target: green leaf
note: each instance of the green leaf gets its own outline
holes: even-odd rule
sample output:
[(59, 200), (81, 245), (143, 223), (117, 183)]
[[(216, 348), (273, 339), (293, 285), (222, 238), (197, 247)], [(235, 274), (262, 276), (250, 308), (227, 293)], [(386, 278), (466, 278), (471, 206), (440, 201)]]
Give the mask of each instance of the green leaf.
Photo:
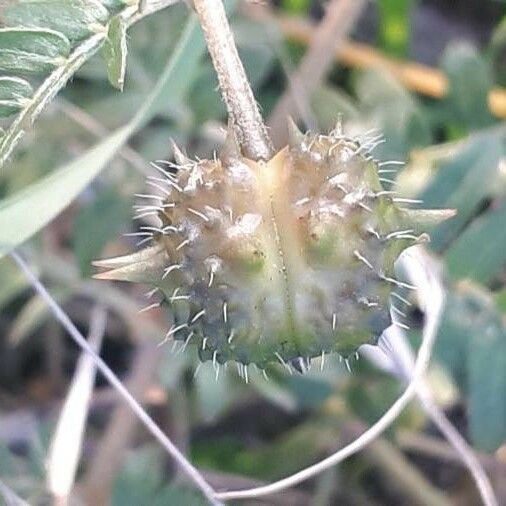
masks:
[(484, 284), (489, 283), (502, 269), (506, 262), (506, 203), (498, 209), (492, 209), (484, 215), (477, 218), (472, 223), (458, 238), (448, 251), (446, 256), (450, 274), (455, 278), (469, 277)]
[(455, 379), (457, 383), (465, 386), (465, 382), (467, 371), (466, 360), (468, 345), (473, 334), (480, 331), (482, 308), (479, 296), (474, 291), (474, 286), (470, 289), (466, 286), (448, 294), (443, 315), (438, 332), (438, 337), (436, 341), (434, 355), (437, 360), (444, 363)]
[(449, 294), (436, 342), (435, 357), (445, 363), (452, 373), (456, 382), (462, 389), (462, 394), (468, 396), (469, 430), (472, 441), (481, 449), (487, 451), (494, 451), (506, 439), (506, 329), (501, 315), (490, 292), (471, 282), (460, 282), (453, 293)]
[(196, 19), (193, 14), (189, 20), (177, 46), (157, 84), (142, 107), (130, 122), (110, 135), (94, 147), (68, 164), (58, 169), (35, 183), (0, 202), (0, 258), (33, 235), (46, 225), (73, 200), (106, 165), (125, 142), (151, 119), (162, 105), (178, 103), (187, 91), (195, 76), (205, 45)]
[(4, 77), (0, 76), (0, 116), (5, 117), (15, 113), (25, 106), (27, 102), (33, 94), (33, 90), (30, 84), (26, 80), (15, 77)]
[(102, 48), (102, 55), (106, 63), (108, 79), (112, 85), (122, 91), (124, 84), (126, 65), (127, 51), (126, 34), (127, 24), (121, 16), (115, 16), (110, 22), (108, 26), (108, 30), (106, 39)]
[(111, 505), (116, 506), (137, 506), (141, 504), (148, 504), (154, 506), (182, 506), (186, 505), (199, 506), (204, 506), (208, 504), (199, 493), (176, 484), (170, 484), (162, 486), (164, 472), (162, 468), (163, 459), (160, 458), (160, 452), (156, 449), (147, 447), (135, 450), (135, 454), (127, 455), (121, 471), (113, 486)]
[(497, 136), (490, 135), (477, 137), (471, 142), (456, 156), (441, 164), (435, 177), (421, 195), (425, 208), (445, 208), (457, 210), (457, 216), (438, 226), (431, 234), (431, 245), (437, 252), (448, 246), (451, 242), (470, 220), (481, 204), (490, 193), (497, 180), (498, 174), (499, 161), (503, 153), (502, 143)]
[(336, 120), (341, 113), (347, 122), (358, 118), (359, 114), (351, 98), (339, 89), (324, 85), (317, 88), (311, 97), (311, 105), (314, 113), (318, 120), (318, 124), (323, 131), (329, 131), (336, 127)]
[(109, 16), (107, 9), (97, 0), (19, 0), (5, 8), (0, 18), (6, 26), (41, 27), (52, 29), (62, 33), (70, 40), (74, 42), (103, 30)]
[(95, 200), (88, 205), (81, 207), (74, 221), (74, 251), (78, 261), (82, 276), (89, 276), (91, 262), (99, 256), (107, 242), (114, 238), (124, 224), (128, 222), (131, 211), (131, 202), (121, 197), (116, 190), (108, 189), (98, 194)]
[(35, 74), (44, 73), (52, 70), (63, 63), (70, 53), (70, 41), (62, 34), (53, 30), (38, 28), (0, 28), (0, 71), (11, 72), (18, 74)]
[(375, 149), (374, 153), (377, 158), (388, 160), (402, 160), (407, 158), (409, 151), (414, 148), (427, 145), (431, 138), (429, 124), (418, 103), (395, 78), (385, 72), (373, 69), (359, 73), (355, 86), (358, 100), (364, 113), (364, 120), (382, 132), (386, 142)]
[(479, 332), (474, 333), (471, 339), (467, 356), (469, 380), (469, 411), (470, 415), (469, 428), (471, 438), (477, 447), (485, 451), (495, 451), (506, 439), (506, 330), (498, 316), (488, 314), (489, 318), (484, 322)]
[(449, 90), (444, 102), (458, 127), (465, 126), (471, 129), (477, 129), (491, 124), (493, 120), (488, 107), (488, 93), (493, 85), (493, 80), (491, 70), (486, 62), (479, 54), (475, 48), (467, 43), (459, 43), (449, 44), (442, 58), (442, 66), (449, 79)]

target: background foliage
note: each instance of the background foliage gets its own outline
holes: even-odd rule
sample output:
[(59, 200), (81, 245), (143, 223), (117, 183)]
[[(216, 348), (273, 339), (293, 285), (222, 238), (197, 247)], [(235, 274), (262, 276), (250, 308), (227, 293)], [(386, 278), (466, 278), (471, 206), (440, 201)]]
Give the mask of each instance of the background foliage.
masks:
[[(268, 481), (300, 469), (353, 437), (366, 424), (373, 422), (395, 398), (400, 386), (362, 361), (353, 362), (351, 375), (337, 360), (305, 376), (280, 375), (268, 382), (254, 375), (246, 386), (230, 368), (217, 382), (209, 363), (194, 376), (196, 360), (192, 353), (174, 354), (167, 345), (154, 353), (149, 349), (165, 334), (167, 316), (156, 312), (136, 314), (147, 303), (138, 288), (92, 281), (90, 260), (131, 250), (135, 241), (120, 234), (135, 231), (131, 209), (134, 194), (142, 191), (150, 160), (171, 157), (170, 137), (193, 156), (210, 156), (222, 141), (225, 112), (198, 25), (185, 5), (176, 5), (144, 16), (119, 0), (72, 0), (62, 10), (60, 0), (34, 2), (8, 1), (0, 14), (0, 161), (0, 265), (0, 477), (31, 504), (45, 504), (44, 467), (49, 437), (79, 353), (50, 318), (44, 303), (31, 290), (6, 254), (20, 243), (48, 287), (85, 334), (88, 330), (90, 309), (100, 303), (110, 312), (101, 354), (117, 373), (140, 389), (157, 421), (222, 488), (244, 477)], [(337, 64), (309, 101), (320, 129), (330, 129), (340, 112), (350, 133), (379, 128), (387, 141), (375, 150), (379, 158), (408, 161), (393, 177), (403, 196), (422, 199), (428, 207), (456, 208), (459, 215), (434, 230), (430, 247), (441, 259), (447, 276), (449, 295), (430, 379), (434, 393), (457, 426), (481, 454), (497, 485), (506, 481), (506, 175), (504, 122), (489, 111), (489, 91), (505, 83), (506, 20), (501, 2), (460, 2), (451, 10), (445, 2), (379, 0), (360, 20), (353, 35), (391, 56), (407, 58), (440, 67), (448, 79), (448, 91), (441, 100), (414, 94), (383, 69), (357, 70)], [(411, 405), (384, 439), (299, 491), (279, 496), (273, 504), (394, 504), (422, 502), (434, 492), (443, 505), (451, 500), (477, 502), (469, 479), (459, 464), (450, 464), (433, 447), (444, 447), (418, 405)], [(120, 446), (100, 457), (112, 460), (112, 504), (198, 504), (198, 496), (181, 486), (171, 464), (142, 431), (130, 431)], [(285, 86), (287, 68), (294, 67), (305, 49), (231, 4), (233, 24), (240, 52), (265, 116), (269, 114)], [(115, 399), (99, 377), (92, 404), (78, 479), (85, 497), (102, 484), (93, 481), (96, 452), (114, 432)], [(323, 10), (318, 2), (286, 0), (276, 7), (272, 19), (288, 13), (316, 21)], [(422, 480), (414, 488), (398, 474), (399, 466)], [(420, 42), (419, 30), (430, 19), (434, 37)], [(414, 343), (421, 323), (420, 312), (412, 311)]]

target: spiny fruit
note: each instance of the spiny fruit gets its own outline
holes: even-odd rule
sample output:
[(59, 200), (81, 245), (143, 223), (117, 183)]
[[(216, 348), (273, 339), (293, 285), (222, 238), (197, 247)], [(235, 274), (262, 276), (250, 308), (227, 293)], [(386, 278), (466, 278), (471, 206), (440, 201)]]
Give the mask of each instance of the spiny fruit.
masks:
[(382, 186), (390, 182), (381, 175), (392, 170), (373, 159), (369, 151), (380, 141), (378, 137), (355, 139), (345, 136), (339, 126), (328, 135), (303, 134), (290, 122), (290, 144), (267, 162), (257, 162), (243, 158), (230, 129), (220, 159), (191, 161), (175, 148), (176, 165), (168, 162), (157, 165), (161, 177), (150, 177), (147, 184), (158, 193), (138, 196), (149, 203), (138, 207), (139, 217), (156, 216), (158, 224), (141, 226), (137, 234), (150, 246), (132, 255), (96, 262), (97, 266), (113, 269), (96, 277), (147, 283), (157, 287), (173, 314), (174, 322), (165, 338), (198, 345), (200, 360), (212, 360), (215, 366), (233, 360), (245, 365), (252, 363), (263, 369), (272, 361), (304, 371), (312, 358), (335, 352), (347, 358), (365, 343), (375, 343), (385, 328), (404, 316), (402, 305), (408, 302), (396, 289), (410, 289), (409, 285), (394, 278), (394, 262), (402, 250), (426, 237), (422, 229), (430, 221), (436, 222), (449, 216), (447, 211), (408, 210), (398, 206), (406, 202)]

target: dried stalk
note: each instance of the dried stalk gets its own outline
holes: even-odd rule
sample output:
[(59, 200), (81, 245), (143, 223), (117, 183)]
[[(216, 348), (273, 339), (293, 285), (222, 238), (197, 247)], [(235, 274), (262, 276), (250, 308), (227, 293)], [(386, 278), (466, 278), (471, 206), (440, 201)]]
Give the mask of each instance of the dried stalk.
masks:
[(238, 53), (223, 5), (221, 0), (194, 0), (194, 6), (204, 33), (210, 55), (217, 74), (222, 95), (230, 118), (235, 128), (236, 136), (245, 156), (253, 160), (268, 160), (273, 155), (273, 147)]
[[(83, 352), (76, 366), (74, 375), (63, 406), (60, 413), (57, 425), (52, 438), (46, 465), (47, 473), (46, 481), (48, 489), (53, 496), (54, 504), (63, 505), (70, 505), (70, 494), (74, 484), (77, 468), (81, 455), (85, 430), (96, 373), (96, 367), (91, 357)], [(92, 312), (88, 341), (93, 350), (98, 353), (100, 349), (106, 329), (107, 314), (103, 306), (95, 306)]]

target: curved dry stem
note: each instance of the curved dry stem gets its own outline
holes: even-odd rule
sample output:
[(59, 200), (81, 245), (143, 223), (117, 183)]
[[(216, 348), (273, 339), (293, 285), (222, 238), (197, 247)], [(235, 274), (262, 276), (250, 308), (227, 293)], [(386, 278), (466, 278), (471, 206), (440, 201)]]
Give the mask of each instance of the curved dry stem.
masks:
[[(426, 413), (456, 451), (467, 468), (475, 481), (483, 502), (487, 506), (497, 506), (498, 502), (488, 477), (473, 451), (435, 402), (429, 389), (423, 381), (419, 381), (417, 387), (417, 395)], [(409, 383), (412, 378), (412, 373), (414, 366), (414, 359), (411, 347), (404, 332), (398, 326), (392, 326), (382, 335), (382, 347), (369, 347), (363, 350), (363, 354), (367, 356), (372, 363), (405, 383)], [(407, 261), (411, 255), (407, 253), (401, 260), (410, 279), (416, 283), (420, 273)], [(423, 304), (431, 297), (431, 293), (427, 290), (423, 298), (419, 302)]]
[(220, 501), (216, 496), (215, 492), (198, 471), (186, 458), (172, 442), (162, 431), (144, 409), (130, 393), (104, 361), (97, 355), (67, 315), (61, 308), (38, 279), (31, 271), (20, 255), (14, 251), (10, 254), (19, 267), (24, 273), (37, 293), (44, 299), (56, 318), (62, 325), (81, 349), (91, 356), (97, 368), (106, 379), (114, 388), (148, 430), (174, 459), (181, 469), (201, 491), (213, 506), (221, 505)]
[(251, 489), (218, 493), (215, 497), (221, 500), (242, 499), (254, 498), (271, 494), (296, 485), (308, 479), (317, 475), (361, 450), (370, 443), (392, 424), (409, 402), (414, 398), (417, 393), (419, 385), (428, 367), (444, 304), (444, 290), (438, 273), (433, 270), (424, 269), (431, 297), (426, 302), (426, 311), (427, 317), (423, 333), (423, 340), (419, 350), (413, 375), (408, 385), (402, 394), (376, 423), (351, 443), (323, 460), (293, 475), (268, 485)]
[(270, 159), (273, 153), (273, 148), (268, 134), (236, 47), (223, 5), (222, 0), (194, 0), (194, 6), (204, 33), (210, 55), (217, 74), (222, 95), (226, 105), (229, 116), (235, 127), (237, 139), (246, 157), (256, 161)]

